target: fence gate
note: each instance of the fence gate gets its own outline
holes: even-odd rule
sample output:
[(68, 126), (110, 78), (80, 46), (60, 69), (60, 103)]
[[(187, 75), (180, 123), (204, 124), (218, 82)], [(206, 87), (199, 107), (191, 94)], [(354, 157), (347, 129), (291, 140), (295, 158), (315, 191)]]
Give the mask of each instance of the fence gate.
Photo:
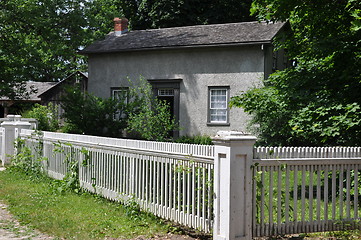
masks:
[(361, 197), (359, 190), (361, 183), (361, 157), (360, 148), (257, 148), (255, 152), (255, 157), (253, 165), (253, 236), (258, 237), (300, 233), (355, 229), (360, 229), (361, 203)]

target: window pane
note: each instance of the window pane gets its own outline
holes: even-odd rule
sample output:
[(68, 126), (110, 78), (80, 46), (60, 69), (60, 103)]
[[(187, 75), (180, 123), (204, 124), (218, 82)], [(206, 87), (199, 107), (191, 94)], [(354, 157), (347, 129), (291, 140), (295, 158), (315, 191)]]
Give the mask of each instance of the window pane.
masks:
[(112, 93), (112, 98), (116, 100), (120, 100), (124, 101), (125, 104), (127, 101), (127, 90), (113, 90)]
[[(113, 90), (112, 91), (112, 98), (119, 101), (119, 103), (124, 102), (122, 103), (127, 104), (128, 100), (128, 90), (124, 89), (115, 89)], [(126, 118), (126, 114), (123, 112), (119, 110), (117, 111), (116, 111), (113, 117), (113, 119), (118, 120), (124, 119)]]
[(158, 96), (174, 96), (174, 89), (169, 89), (163, 88), (165, 89), (158, 89)]
[(228, 89), (210, 89), (210, 108), (209, 110), (210, 122), (227, 122), (227, 114), (228, 109), (227, 100)]
[(218, 109), (218, 108), (222, 109), (226, 109), (227, 107), (227, 105), (225, 101), (221, 102), (215, 102), (211, 103), (211, 109)]

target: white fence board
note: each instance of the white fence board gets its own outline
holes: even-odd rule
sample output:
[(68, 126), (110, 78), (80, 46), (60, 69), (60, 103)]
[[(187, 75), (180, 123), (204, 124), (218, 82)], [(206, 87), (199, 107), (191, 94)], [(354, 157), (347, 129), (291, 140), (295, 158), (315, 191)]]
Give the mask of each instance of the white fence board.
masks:
[(207, 232), (211, 232), (213, 219), (212, 212), (213, 196), (213, 158), (214, 150), (213, 146), (206, 146), (186, 144), (163, 143), (96, 137), (58, 133), (44, 132), (40, 138), (30, 130), (23, 130), (21, 135), (27, 145), (33, 148), (40, 142), (43, 147), (44, 156), (49, 160), (43, 162), (45, 169), (50, 176), (57, 179), (63, 179), (73, 158), (78, 162), (80, 183), (83, 188), (101, 195), (109, 199), (122, 202), (133, 201), (137, 202), (141, 208), (158, 216), (178, 223), (187, 226)]
[[(102, 195), (107, 198), (118, 201), (134, 200), (144, 209), (156, 215), (205, 232), (211, 232), (213, 221), (213, 175), (214, 147), (186, 144), (152, 142), (44, 132), (41, 140), (43, 156), (49, 159), (43, 163), (50, 177), (61, 179), (66, 175), (70, 163), (69, 158), (78, 159), (80, 182), (85, 189)], [(252, 220), (254, 237), (336, 230), (360, 228), (361, 212), (359, 187), (361, 180), (361, 147), (329, 147), (325, 148), (307, 147), (254, 147), (253, 166), (253, 215)], [(39, 144), (39, 140), (32, 130), (22, 130), (22, 138), (26, 139), (27, 145), (35, 149)]]
[(0, 129), (0, 161), (2, 161), (1, 156), (2, 156), (3, 146), (3, 132), (4, 130), (1, 126)]
[(309, 159), (324, 158), (332, 159), (337, 158), (361, 158), (361, 147), (255, 147), (254, 150), (254, 159), (292, 159), (296, 158), (300, 159), (309, 158)]
[(262, 159), (254, 159), (254, 189), (257, 200), (256, 206), (258, 206), (254, 211), (256, 222), (253, 230), (254, 236), (272, 236), (286, 234), (341, 230), (342, 229), (361, 229), (360, 220), (361, 209), (359, 205), (359, 201), (360, 197), (358, 188), (361, 176), (361, 157), (356, 157), (355, 152), (347, 151), (354, 157), (347, 157), (341, 158), (337, 155), (338, 158), (299, 158), (301, 155), (293, 155), (298, 158)]

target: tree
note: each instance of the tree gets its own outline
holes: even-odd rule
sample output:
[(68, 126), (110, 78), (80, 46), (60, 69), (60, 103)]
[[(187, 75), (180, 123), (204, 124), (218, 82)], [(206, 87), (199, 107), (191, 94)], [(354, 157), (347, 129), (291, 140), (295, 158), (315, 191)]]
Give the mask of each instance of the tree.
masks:
[(84, 14), (84, 8), (87, 0), (60, 0), (56, 1), (46, 0), (14, 0), (12, 1), (0, 1), (0, 80), (1, 84), (0, 91), (0, 96), (9, 96), (13, 99), (24, 81), (57, 81), (76, 69), (84, 65), (83, 58), (76, 54), (77, 50), (89, 40), (86, 29), (87, 27), (87, 20)]
[(114, 0), (94, 0), (89, 11), (93, 13), (87, 16), (94, 18), (90, 23), (96, 23), (95, 29), (100, 25), (104, 25), (104, 23), (111, 24), (112, 17), (118, 17), (121, 15), (129, 19), (132, 29), (140, 29), (159, 28), (183, 26), (202, 24), (209, 24), (247, 21), (256, 20), (250, 14), (251, 0), (208, 0), (204, 1), (198, 0)]
[(289, 58), (294, 60), (296, 66), (275, 73), (265, 80), (263, 88), (251, 90), (231, 99), (231, 106), (242, 107), (253, 116), (253, 123), (261, 139), (261, 144), (290, 145), (361, 145), (361, 115), (360, 111), (361, 101), (361, 39), (360, 16), (360, 2), (353, 0), (336, 0), (314, 1), (307, 2), (299, 0), (254, 0), (252, 9), (253, 13), (257, 13), (259, 18), (270, 21), (289, 21), (292, 29), (282, 40), (276, 43), (278, 47), (287, 49)]
[(76, 70), (86, 70), (85, 58), (77, 54), (78, 50), (105, 35), (112, 29), (114, 17), (124, 16), (129, 18), (132, 29), (139, 29), (181, 26), (187, 25), (246, 21), (252, 19), (249, 15), (251, 0), (214, 0), (210, 1), (190, 0), (86, 0), (14, 0), (10, 1), (0, 1), (0, 96), (7, 96), (11, 98), (18, 98), (23, 97), (25, 81), (58, 81)]

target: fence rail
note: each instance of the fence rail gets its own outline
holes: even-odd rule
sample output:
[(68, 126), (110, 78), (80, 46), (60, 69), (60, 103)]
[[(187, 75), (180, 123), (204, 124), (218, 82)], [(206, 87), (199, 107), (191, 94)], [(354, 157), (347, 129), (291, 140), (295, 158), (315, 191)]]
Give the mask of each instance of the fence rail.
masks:
[[(82, 144), (87, 146), (91, 145), (106, 146), (113, 146), (117, 148), (123, 147), (125, 150), (125, 148), (150, 151), (166, 153), (182, 154), (195, 157), (205, 158), (209, 159), (213, 159), (214, 155), (214, 146), (210, 145), (204, 145), (188, 144), (178, 143), (162, 142), (146, 141), (127, 139), (112, 138), (92, 136), (87, 135), (71, 134), (62, 134), (51, 132), (46, 132), (43, 138), (48, 138), (57, 141), (66, 141), (72, 143)], [(33, 130), (22, 129), (23, 136), (29, 136), (33, 134)]]
[[(213, 183), (213, 162), (210, 156), (213, 146), (190, 146), (190, 144), (179, 144), (180, 146), (173, 144), (163, 144), (147, 143), (134, 144), (134, 141), (120, 141), (116, 139), (67, 134), (44, 132), (38, 137), (33, 130), (23, 130), (21, 135), (31, 149), (36, 149), (36, 145), (40, 143), (44, 155), (48, 160), (44, 162), (44, 166), (49, 175), (57, 179), (61, 179), (66, 175), (73, 160), (77, 161), (79, 169), (79, 178), (81, 186), (90, 191), (95, 192), (109, 199), (123, 202), (134, 201), (138, 203), (142, 209), (149, 211), (156, 215), (205, 232), (210, 232), (212, 228)], [(186, 154), (187, 148), (191, 153)], [(160, 150), (163, 145), (164, 151)]]
[[(254, 237), (272, 236), (276, 235), (361, 228), (361, 147), (334, 147), (324, 148), (302, 147), (254, 147), (256, 137), (230, 132), (224, 132), (215, 139), (215, 146), (200, 146), (187, 144), (163, 143), (67, 134), (46, 132), (40, 134), (36, 131), (23, 129), (20, 135), (31, 149), (35, 157), (45, 159), (42, 163), (49, 176), (62, 180), (69, 172), (71, 168), (77, 168), (79, 172), (79, 180), (82, 187), (110, 199), (123, 202), (135, 201), (144, 209), (156, 215), (205, 232), (213, 232), (215, 239), (236, 239), (236, 236), (244, 236), (245, 240)], [(4, 131), (3, 142), (7, 132)]]
[(335, 158), (361, 158), (361, 147), (258, 147), (254, 149), (254, 159), (272, 159), (293, 158), (328, 158), (326, 159)]

